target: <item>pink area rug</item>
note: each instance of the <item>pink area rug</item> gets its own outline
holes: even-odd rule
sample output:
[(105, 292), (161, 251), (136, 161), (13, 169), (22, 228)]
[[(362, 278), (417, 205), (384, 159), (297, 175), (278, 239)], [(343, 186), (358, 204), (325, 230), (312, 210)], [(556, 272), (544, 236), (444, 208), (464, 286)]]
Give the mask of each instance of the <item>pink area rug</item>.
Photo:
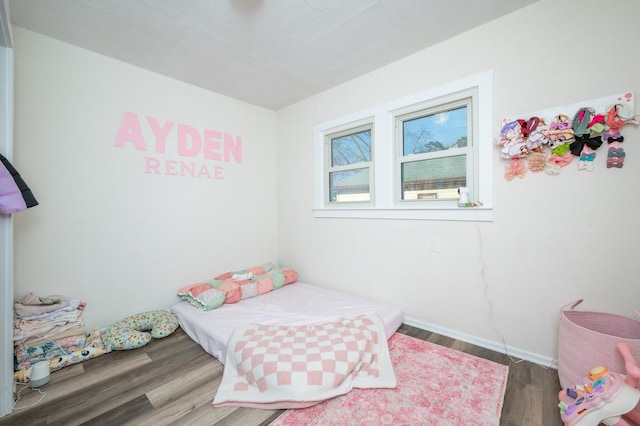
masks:
[(397, 333), (389, 341), (389, 348), (398, 382), (396, 389), (355, 389), (345, 395), (331, 399), (305, 409), (288, 410), (274, 421), (270, 426), (335, 425), (407, 425), (486, 426), (499, 424), (509, 367)]

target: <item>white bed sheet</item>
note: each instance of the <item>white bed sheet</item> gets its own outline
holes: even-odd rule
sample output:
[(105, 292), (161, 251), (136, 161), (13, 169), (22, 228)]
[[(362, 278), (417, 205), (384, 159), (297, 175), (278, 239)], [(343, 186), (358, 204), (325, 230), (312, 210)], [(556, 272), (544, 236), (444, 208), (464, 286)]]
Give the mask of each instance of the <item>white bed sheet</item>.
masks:
[(177, 315), (181, 327), (193, 340), (202, 346), (204, 350), (224, 363), (227, 343), (233, 331), (238, 325), (250, 323), (282, 325), (297, 325), (329, 321), (341, 318), (350, 318), (365, 314), (376, 314), (381, 318), (385, 326), (387, 338), (391, 337), (404, 321), (403, 311), (390, 305), (298, 282), (256, 297), (242, 300), (234, 304), (226, 304), (217, 309), (206, 311), (202, 311), (185, 301), (172, 306), (171, 310)]

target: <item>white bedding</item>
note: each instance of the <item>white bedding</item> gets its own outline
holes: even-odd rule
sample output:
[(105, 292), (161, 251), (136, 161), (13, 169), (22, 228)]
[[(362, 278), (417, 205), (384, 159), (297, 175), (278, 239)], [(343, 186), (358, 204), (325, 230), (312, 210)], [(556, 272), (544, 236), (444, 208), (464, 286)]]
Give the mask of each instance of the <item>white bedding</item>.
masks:
[(390, 305), (298, 282), (259, 296), (243, 300), (233, 304), (226, 304), (215, 310), (202, 311), (187, 302), (182, 302), (172, 306), (171, 309), (178, 317), (181, 328), (196, 342), (202, 346), (204, 350), (224, 363), (226, 354), (227, 343), (234, 329), (239, 325), (251, 324), (296, 325), (323, 322), (345, 318), (354, 318), (360, 315), (378, 315), (383, 321), (387, 339), (391, 337), (404, 320), (404, 312)]

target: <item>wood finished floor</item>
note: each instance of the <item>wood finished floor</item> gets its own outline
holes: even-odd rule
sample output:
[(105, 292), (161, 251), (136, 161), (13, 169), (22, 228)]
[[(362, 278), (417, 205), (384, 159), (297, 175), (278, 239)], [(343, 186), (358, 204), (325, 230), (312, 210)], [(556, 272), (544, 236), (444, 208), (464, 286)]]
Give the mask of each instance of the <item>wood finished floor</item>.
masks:
[[(154, 425), (235, 425), (250, 426), (267, 425), (283, 412), (242, 408), (213, 408), (211, 404), (222, 375), (223, 366), (188, 337), (182, 330), (178, 330), (166, 339), (155, 340), (143, 348), (131, 351), (117, 351), (52, 373), (50, 382), (41, 389), (47, 394), (36, 406), (16, 410), (11, 414), (0, 419), (0, 426), (9, 425)], [(501, 426), (562, 426), (557, 407), (557, 394), (560, 388), (556, 370), (542, 367), (525, 361), (513, 363), (506, 355), (403, 324), (398, 332), (509, 366), (509, 373), (501, 419)], [(36, 404), (41, 394), (25, 387), (16, 408)]]

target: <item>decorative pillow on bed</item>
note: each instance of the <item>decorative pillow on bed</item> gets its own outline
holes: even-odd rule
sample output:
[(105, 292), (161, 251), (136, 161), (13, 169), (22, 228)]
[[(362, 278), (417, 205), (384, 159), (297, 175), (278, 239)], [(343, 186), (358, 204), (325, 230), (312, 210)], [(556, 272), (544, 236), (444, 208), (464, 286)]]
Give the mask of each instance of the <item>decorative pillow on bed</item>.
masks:
[(222, 274), (207, 282), (188, 285), (178, 290), (179, 297), (202, 310), (216, 309), (225, 303), (235, 303), (241, 300), (267, 293), (282, 286), (297, 282), (297, 272), (287, 268), (279, 268), (273, 261), (262, 265), (236, 271), (232, 271)]
[(272, 270), (279, 268), (277, 264), (273, 262), (267, 262), (265, 264), (244, 269), (234, 271), (230, 271), (219, 275), (214, 278), (214, 280), (228, 280), (230, 279), (234, 281), (245, 281), (249, 280), (254, 277), (259, 275), (263, 275)]
[(203, 310), (211, 310), (220, 307), (225, 302), (226, 294), (223, 290), (212, 287), (208, 282), (186, 286), (178, 290), (178, 296), (185, 300), (186, 300)]

